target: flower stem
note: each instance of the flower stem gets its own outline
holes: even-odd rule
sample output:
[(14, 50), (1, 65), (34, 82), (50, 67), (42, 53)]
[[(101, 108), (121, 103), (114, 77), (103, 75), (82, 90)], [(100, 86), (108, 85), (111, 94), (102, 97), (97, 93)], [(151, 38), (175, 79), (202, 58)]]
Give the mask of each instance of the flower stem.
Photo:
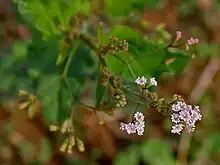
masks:
[(68, 69), (69, 70), (72, 59), (79, 45), (79, 43), (77, 40), (75, 44), (74, 44), (69, 56), (69, 57), (64, 69), (63, 76), (66, 77), (68, 73)]
[(135, 79), (136, 79), (135, 73), (134, 72), (132, 68), (129, 63), (119, 57), (115, 55), (113, 55), (113, 56), (124, 63), (128, 68), (130, 73), (134, 80)]

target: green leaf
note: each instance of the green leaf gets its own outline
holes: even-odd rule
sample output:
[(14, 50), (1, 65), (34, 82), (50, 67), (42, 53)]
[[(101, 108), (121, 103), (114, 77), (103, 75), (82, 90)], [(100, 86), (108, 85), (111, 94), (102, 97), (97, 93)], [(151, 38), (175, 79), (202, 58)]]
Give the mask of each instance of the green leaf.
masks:
[(58, 98), (60, 99), (58, 100), (59, 106), (60, 114), (63, 114), (59, 116), (59, 121), (61, 122), (66, 121), (64, 120), (68, 117), (70, 108), (70, 104), (72, 95), (71, 96), (71, 91), (69, 91), (68, 87), (65, 80), (63, 79), (59, 82), (61, 82), (60, 87), (59, 94)]
[(50, 75), (46, 76), (46, 75), (41, 78), (39, 87), (38, 91), (40, 95), (40, 98), (43, 104), (43, 114), (45, 119), (47, 123), (55, 123), (59, 122), (60, 115), (62, 115), (59, 112), (59, 105), (58, 100), (60, 85), (60, 79), (58, 76), (54, 75)]
[(152, 165), (174, 165), (176, 164), (173, 156), (171, 150), (167, 144), (162, 141), (158, 139), (153, 139), (149, 140), (145, 143), (142, 146), (142, 150), (141, 152), (143, 161), (147, 164)]
[(139, 47), (145, 44), (143, 39), (140, 33), (139, 33), (133, 29), (127, 26), (121, 25), (117, 25), (113, 27), (110, 32), (106, 35), (105, 40), (108, 41), (111, 36), (119, 37), (117, 38), (121, 40), (126, 40), (129, 44), (130, 45), (140, 45), (137, 47)]
[(69, 0), (71, 1), (67, 1), (65, 2), (67, 6), (63, 11), (64, 19), (66, 25), (69, 25), (69, 22), (72, 16), (78, 13), (82, 13), (87, 15), (89, 12), (90, 7), (90, 3), (89, 1), (79, 0)]
[(119, 153), (116, 157), (113, 164), (116, 165), (138, 165), (140, 160), (140, 148), (139, 150), (138, 146), (132, 145), (134, 146), (131, 146), (126, 150), (122, 152)]

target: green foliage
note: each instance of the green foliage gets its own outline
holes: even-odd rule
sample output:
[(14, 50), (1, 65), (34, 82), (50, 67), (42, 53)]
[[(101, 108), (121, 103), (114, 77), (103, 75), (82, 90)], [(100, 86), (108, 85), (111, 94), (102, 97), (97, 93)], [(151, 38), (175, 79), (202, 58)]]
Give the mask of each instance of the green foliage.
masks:
[(174, 165), (176, 164), (170, 148), (169, 147), (164, 141), (157, 139), (151, 139), (140, 145), (133, 145), (124, 151), (121, 152), (116, 158), (114, 162), (114, 165), (121, 165), (125, 164), (130, 165), (138, 165), (141, 160), (146, 164), (153, 165)]
[(137, 165), (139, 164), (140, 156), (140, 148), (137, 147), (139, 146), (134, 145), (132, 146), (131, 146), (127, 149), (124, 151), (123, 151), (119, 154), (117, 156), (114, 161), (114, 165), (125, 165), (123, 164), (130, 165)]
[(202, 147), (201, 147), (202, 149), (205, 148), (206, 153), (215, 154), (220, 151), (220, 146), (219, 142), (220, 138), (220, 133), (218, 132), (214, 134), (211, 134), (208, 136), (206, 138)]
[(145, 7), (149, 7), (153, 8), (157, 7), (158, 3), (161, 1), (159, 0), (135, 0), (137, 1), (131, 0), (122, 1), (114, 0), (108, 0), (106, 6), (107, 4), (107, 10), (111, 16), (127, 16), (131, 11), (136, 12), (143, 12), (143, 11)]
[(146, 164), (149, 163), (151, 165), (174, 165), (176, 164), (174, 160), (174, 158), (172, 154), (171, 150), (167, 144), (162, 141), (158, 139), (150, 139), (152, 140), (148, 140), (144, 145), (143, 143), (142, 150), (142, 156), (143, 160)]
[[(145, 40), (139, 33), (128, 27), (119, 25), (120, 26), (114, 26), (105, 38), (106, 42), (110, 36), (116, 36), (121, 39), (123, 39), (129, 42), (129, 52), (118, 53), (115, 55), (119, 57), (124, 60), (121, 61), (110, 55), (107, 58), (108, 67), (109, 66), (113, 73), (120, 74), (120, 72), (124, 78), (132, 79), (132, 78), (127, 67), (123, 61), (125, 61), (129, 64), (136, 74), (137, 76), (141, 75), (148, 76), (159, 76), (164, 73), (167, 72), (175, 74), (181, 72), (187, 64), (191, 57), (182, 51), (173, 50), (167, 49), (165, 44), (160, 44), (160, 45), (148, 40)], [(173, 57), (174, 61), (170, 64), (165, 64), (165, 62)]]
[(73, 15), (80, 13), (86, 13), (86, 15), (89, 11), (89, 5), (90, 5), (88, 1), (79, 0), (75, 1), (71, 0), (72, 1), (58, 0), (51, 1), (35, 0), (17, 0), (16, 2), (17, 6), (22, 18), (32, 27), (33, 27), (39, 30), (46, 38), (50, 38), (58, 35), (62, 33), (63, 30), (66, 30), (70, 28), (69, 25), (70, 20)]
[(60, 118), (62, 114), (59, 113), (59, 102), (58, 97), (60, 84), (60, 80), (59, 76), (46, 76), (41, 78), (39, 87), (40, 91), (40, 97), (43, 101), (43, 111), (44, 117), (50, 124), (51, 122), (55, 123), (59, 121), (59, 116)]
[[(123, 81), (134, 85), (134, 80), (137, 76), (154, 77), (158, 78), (163, 74), (177, 74), (181, 72), (189, 62), (191, 56), (182, 51), (175, 48), (171, 48), (170, 44), (163, 41), (164, 38), (168, 40), (169, 36), (160, 25), (155, 31), (159, 34), (153, 34), (154, 37), (158, 35), (163, 37), (156, 39), (149, 35), (142, 34), (125, 25), (116, 25), (105, 29), (100, 25), (94, 30), (91, 22), (90, 13), (90, 1), (80, 0), (17, 0), (16, 3), (20, 16), (20, 21), (30, 30), (32, 35), (30, 41), (14, 42), (9, 56), (1, 57), (0, 66), (0, 73), (1, 83), (0, 90), (11, 94), (20, 89), (24, 89), (31, 92), (42, 105), (42, 111), (44, 118), (45, 124), (63, 124), (60, 128), (64, 125), (66, 130), (70, 129), (68, 123), (66, 126), (64, 121), (72, 121), (72, 110), (80, 101), (86, 82), (96, 83), (96, 87), (94, 99), (96, 104), (94, 108), (99, 109), (103, 100), (109, 106), (101, 108), (104, 110), (108, 108), (113, 109), (110, 103), (117, 102), (119, 106), (127, 104)], [(129, 164), (134, 165), (142, 161), (147, 164), (158, 165), (172, 165), (175, 163), (170, 150), (164, 142), (159, 140), (150, 140), (139, 146), (132, 146), (126, 151), (118, 155), (114, 164), (119, 165)], [(146, 7), (154, 7), (159, 4), (160, 0), (140, 0), (136, 1), (132, 0), (124, 1), (110, 0), (106, 2), (108, 14), (116, 19), (120, 16), (127, 16), (131, 11), (138, 12), (142, 11)], [(51, 158), (51, 145), (46, 141), (42, 141), (42, 147), (48, 154), (41, 152), (39, 161), (44, 163)], [(119, 39), (122, 48), (112, 53), (109, 46), (111, 36)], [(28, 108), (29, 117), (33, 118), (35, 113), (35, 104), (31, 104)], [(102, 79), (104, 67), (108, 68), (110, 75), (104, 74), (107, 85), (103, 85)], [(78, 139), (76, 143), (79, 143), (79, 150), (83, 151), (84, 147), (83, 142)], [(89, 27), (85, 30), (81, 28), (85, 23)], [(159, 97), (153, 97), (153, 103), (157, 102)], [(102, 49), (106, 48), (110, 50), (104, 51)], [(148, 92), (145, 88), (141, 91)], [(218, 51), (214, 47), (213, 52)], [(126, 45), (128, 41), (128, 52)], [(150, 96), (150, 92), (145, 94)], [(107, 95), (109, 100), (105, 100)], [(110, 90), (109, 94), (106, 89)]]
[(202, 42), (198, 47), (198, 54), (201, 56), (205, 57), (214, 56), (212, 57), (218, 56), (219, 52), (220, 52), (219, 45), (215, 44), (210, 44)]

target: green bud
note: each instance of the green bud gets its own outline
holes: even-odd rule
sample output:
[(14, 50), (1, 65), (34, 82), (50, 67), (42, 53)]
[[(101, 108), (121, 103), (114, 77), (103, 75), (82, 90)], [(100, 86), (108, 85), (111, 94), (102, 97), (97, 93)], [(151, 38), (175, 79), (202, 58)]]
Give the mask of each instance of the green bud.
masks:
[(60, 149), (61, 152), (65, 152), (68, 146), (68, 141), (69, 141), (67, 137), (61, 146)]
[(49, 127), (49, 131), (52, 132), (58, 131), (60, 128), (59, 126), (55, 125), (50, 125)]
[(80, 152), (84, 152), (85, 150), (84, 143), (78, 138), (76, 138), (77, 147)]
[(20, 110), (27, 108), (29, 105), (30, 107), (31, 102), (30, 101), (26, 101), (20, 104), (19, 105), (19, 109), (22, 109)]

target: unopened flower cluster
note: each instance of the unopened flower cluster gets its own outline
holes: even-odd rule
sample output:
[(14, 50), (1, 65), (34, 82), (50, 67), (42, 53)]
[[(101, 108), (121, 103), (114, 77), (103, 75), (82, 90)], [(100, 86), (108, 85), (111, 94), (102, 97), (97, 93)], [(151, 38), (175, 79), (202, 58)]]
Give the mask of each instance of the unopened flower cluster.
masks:
[[(145, 86), (147, 82), (147, 77), (146, 79), (143, 75), (142, 77), (138, 77), (135, 81), (135, 83), (143, 87), (145, 87)], [(152, 78), (150, 78), (149, 81), (150, 86), (157, 86), (157, 82), (154, 77)]]
[(196, 122), (201, 120), (202, 116), (200, 113), (200, 111), (199, 106), (195, 106), (189, 105), (184, 102), (180, 102), (180, 101), (175, 104), (172, 105), (172, 109), (171, 120), (173, 124), (171, 131), (171, 132), (175, 134), (179, 134), (184, 130), (190, 133), (194, 131)]
[[(199, 39), (197, 38), (190, 37), (192, 38), (188, 39), (185, 45), (185, 49), (188, 50), (189, 50), (189, 46), (191, 45), (198, 44), (199, 43)], [(178, 31), (176, 33), (176, 41), (180, 40), (182, 36), (182, 32)]]
[(133, 134), (137, 133), (139, 135), (143, 135), (144, 131), (145, 124), (144, 119), (144, 115), (140, 112), (136, 112), (134, 115), (134, 120), (131, 122), (126, 124), (126, 123), (121, 122), (120, 125), (120, 129), (125, 131), (129, 134)]

